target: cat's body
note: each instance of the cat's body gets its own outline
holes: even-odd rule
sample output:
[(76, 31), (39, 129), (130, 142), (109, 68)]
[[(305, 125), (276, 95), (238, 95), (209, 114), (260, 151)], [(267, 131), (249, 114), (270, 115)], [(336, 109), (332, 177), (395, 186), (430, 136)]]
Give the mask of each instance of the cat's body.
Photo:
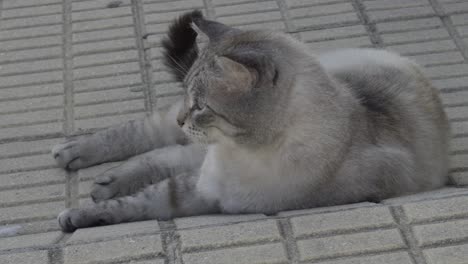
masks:
[[(366, 49), (353, 49), (334, 52), (315, 58), (299, 43), (280, 33), (244, 32), (202, 19), (200, 13), (194, 12), (183, 17), (172, 27), (166, 44), (168, 64), (186, 87), (185, 100), (174, 105), (169, 111), (157, 113), (143, 120), (115, 127), (57, 146), (53, 152), (60, 166), (77, 169), (108, 161), (121, 160), (137, 154), (147, 152), (97, 177), (92, 196), (99, 203), (90, 207), (64, 211), (58, 218), (62, 228), (67, 231), (82, 227), (148, 219), (161, 219), (210, 213), (275, 213), (282, 210), (298, 209), (365, 201), (377, 201), (390, 197), (440, 187), (447, 182), (449, 128), (436, 91), (413, 62), (389, 52)], [(196, 34), (189, 22), (195, 22), (197, 35), (206, 35), (208, 45), (199, 52), (193, 48)], [(197, 133), (205, 136), (208, 146), (190, 142)], [(191, 39), (181, 44), (175, 43), (181, 32)], [(144, 191), (132, 196), (125, 196), (135, 193), (146, 186)]]

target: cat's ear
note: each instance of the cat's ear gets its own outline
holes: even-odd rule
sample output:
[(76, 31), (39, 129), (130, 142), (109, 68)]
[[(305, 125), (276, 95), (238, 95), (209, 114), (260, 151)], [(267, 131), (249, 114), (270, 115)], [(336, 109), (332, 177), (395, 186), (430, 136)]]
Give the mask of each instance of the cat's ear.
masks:
[(248, 92), (254, 87), (257, 77), (255, 73), (250, 69), (240, 63), (233, 60), (227, 57), (223, 56), (215, 56), (215, 62), (217, 66), (222, 72), (222, 78), (227, 81), (225, 86), (223, 86), (226, 91), (225, 92), (229, 94), (243, 94)]
[(169, 27), (167, 37), (162, 40), (163, 52), (163, 59), (164, 63), (169, 69), (177, 81), (182, 81), (190, 68), (198, 56), (198, 48), (195, 42), (196, 42), (197, 33), (191, 26), (195, 20), (204, 20), (201, 11), (197, 10), (191, 12), (185, 13), (174, 21)]
[(203, 40), (214, 42), (220, 39), (226, 35), (233, 32), (239, 31), (239, 29), (236, 29), (216, 21), (207, 20), (201, 17), (194, 19), (194, 29), (201, 38)]

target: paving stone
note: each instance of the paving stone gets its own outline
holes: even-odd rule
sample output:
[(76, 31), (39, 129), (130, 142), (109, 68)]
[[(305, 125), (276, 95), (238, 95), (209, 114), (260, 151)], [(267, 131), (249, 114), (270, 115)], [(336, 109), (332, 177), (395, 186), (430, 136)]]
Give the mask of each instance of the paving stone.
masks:
[(63, 8), (61, 4), (58, 4), (54, 5), (47, 5), (39, 6), (27, 7), (11, 9), (2, 10), (2, 19), (25, 17), (27, 17), (44, 15), (53, 14), (57, 14), (61, 13)]
[(108, 126), (119, 124), (126, 121), (131, 120), (139, 119), (143, 118), (144, 114), (142, 113), (134, 113), (130, 114), (126, 114), (102, 117), (76, 120), (75, 125), (78, 130), (85, 130), (110, 127)]
[[(459, 154), (457, 155), (452, 155), (450, 161), (451, 161), (450, 168), (453, 169), (463, 169), (467, 168), (468, 164), (467, 165), (466, 161), (468, 158), (468, 154)], [(453, 122), (456, 124), (462, 123), (463, 125), (463, 131), (459, 132), (460, 134), (464, 134), (464, 135), (468, 133), (468, 122)], [(454, 133), (457, 133), (457, 126), (454, 126)]]
[(97, 42), (87, 43), (73, 44), (73, 51), (74, 55), (81, 55), (94, 53), (105, 52), (109, 52), (123, 50), (132, 49), (136, 49), (136, 43), (135, 39), (131, 38), (124, 39), (106, 40)]
[(150, 259), (152, 260), (139, 261), (135, 261), (133, 260), (128, 263), (132, 264), (163, 264), (165, 263), (164, 259)]
[(59, 95), (63, 92), (63, 85), (60, 81), (60, 83), (52, 83), (35, 85), (29, 86), (25, 86), (10, 88), (4, 88), (0, 89), (0, 98), (4, 100), (11, 99), (16, 99), (20, 98), (31, 97)]
[(290, 9), (289, 12), (292, 18), (308, 17), (328, 15), (331, 14), (338, 14), (337, 16), (341, 15), (341, 13), (352, 12), (354, 12), (354, 9), (351, 3), (333, 3), (335, 4), (321, 5), (317, 6), (303, 7), (295, 9)]
[[(72, 11), (76, 11), (98, 9), (107, 9), (108, 7), (107, 6), (113, 1), (105, 0), (94, 0), (92, 1), (85, 1), (75, 2), (77, 1), (72, 2)], [(131, 0), (120, 0), (119, 3), (119, 8), (123, 6), (128, 6), (131, 4)]]
[(462, 171), (460, 172), (452, 172), (450, 176), (451, 176), (451, 178), (457, 186), (467, 186), (468, 184), (468, 171)]
[(404, 211), (410, 221), (413, 222), (434, 221), (440, 219), (447, 219), (464, 216), (468, 215), (468, 197), (457, 197), (437, 200), (431, 201), (425, 201), (417, 203), (412, 203), (404, 205), (403, 206)]
[(458, 107), (453, 107), (445, 108), (445, 112), (447, 113), (449, 120), (455, 120), (453, 119), (460, 120), (468, 118), (468, 106), (460, 106)]
[(433, 80), (432, 82), (435, 87), (440, 89), (450, 91), (451, 89), (455, 89), (463, 87), (468, 87), (466, 82), (468, 79), (468, 77), (456, 77), (454, 78), (448, 78), (441, 80)]
[(144, 12), (164, 12), (178, 10), (182, 10), (187, 11), (191, 9), (195, 9), (197, 8), (201, 9), (205, 7), (202, 0), (186, 0), (182, 1), (176, 1), (157, 3), (159, 2), (151, 3), (148, 2), (143, 6)]
[(370, 256), (348, 257), (336, 260), (325, 261), (315, 262), (313, 263), (326, 264), (374, 264), (378, 263), (393, 264), (411, 264), (413, 263), (408, 253), (385, 253), (380, 255)]
[(15, 75), (28, 73), (29, 72), (42, 71), (59, 70), (63, 68), (63, 59), (49, 59), (47, 60), (40, 60), (28, 62), (15, 63), (3, 65), (0, 68), (0, 75), (10, 75), (15, 74)]
[(124, 101), (134, 99), (143, 99), (143, 93), (132, 92), (130, 88), (124, 87), (125, 88), (120, 88), (108, 90), (100, 91), (94, 91), (79, 93), (75, 93), (74, 96), (75, 105), (80, 105), (84, 104), (104, 102), (117, 101)]
[(468, 219), (462, 219), (464, 220), (446, 221), (448, 222), (420, 225), (413, 227), (413, 230), (419, 246), (425, 246), (450, 243), (456, 242), (468, 238)]
[(182, 229), (198, 227), (208, 226), (229, 224), (234, 223), (245, 222), (255, 220), (264, 219), (267, 217), (262, 214), (248, 214), (244, 215), (212, 215), (177, 218), (174, 221), (178, 229)]
[(214, 248), (237, 245), (264, 242), (273, 242), (281, 239), (276, 221), (272, 220), (267, 220), (265, 221), (260, 221), (219, 226), (184, 230), (180, 230), (179, 232), (181, 239), (181, 247), (183, 251), (192, 251), (197, 249)]
[(462, 264), (466, 263), (466, 252), (468, 252), (468, 244), (453, 246), (429, 249), (424, 251), (423, 252), (428, 264), (448, 264), (446, 263), (455, 264)]
[(374, 21), (381, 21), (395, 19), (406, 19), (426, 16), (435, 15), (434, 11), (431, 6), (421, 6), (417, 7), (413, 7), (397, 9), (382, 10), (368, 11), (369, 18)]
[(0, 174), (0, 184), (1, 188), (11, 188), (15, 186), (29, 185), (49, 183), (59, 183), (65, 181), (66, 173), (63, 169), (48, 169), (44, 170), (40, 170), (19, 172), (7, 174)]
[(55, 219), (60, 211), (64, 210), (64, 202), (50, 202), (48, 203), (41, 203), (9, 207), (0, 208), (0, 224), (4, 224), (21, 221), (31, 220), (38, 220)]
[(240, 263), (259, 264), (287, 263), (287, 259), (285, 250), (282, 244), (278, 243), (261, 245), (225, 249), (185, 254), (183, 256), (184, 263), (197, 264), (236, 264)]
[(440, 19), (436, 17), (431, 18), (427, 18), (407, 20), (401, 21), (381, 22), (376, 24), (377, 30), (382, 33), (393, 32), (422, 29), (433, 28), (443, 28), (443, 25)]
[[(0, 50), (6, 51), (10, 51), (22, 49), (30, 49), (35, 48), (46, 47), (57, 46), (62, 44), (62, 37), (59, 35), (54, 35), (56, 36), (36, 37), (27, 40), (23, 39), (10, 40), (6, 40), (2, 41), (2, 45), (0, 46)], [(60, 54), (56, 53), (58, 54), (56, 55), (62, 55)]]
[(443, 103), (446, 107), (449, 106), (456, 106), (468, 102), (468, 91), (454, 91), (456, 92), (444, 93), (440, 93), (441, 98)]
[(157, 221), (142, 221), (138, 222), (128, 223), (100, 227), (96, 227), (80, 229), (73, 233), (72, 237), (68, 241), (67, 239), (67, 244), (87, 243), (105, 240), (115, 239), (119, 238), (120, 239), (127, 237), (155, 233), (159, 231), (159, 226)]
[(46, 123), (48, 124), (30, 125), (18, 127), (4, 128), (0, 128), (0, 142), (4, 140), (11, 140), (26, 137), (31, 137), (40, 135), (44, 136), (45, 135), (56, 135), (61, 133), (62, 129), (62, 123)]
[(74, 79), (83, 79), (88, 78), (99, 77), (107, 75), (117, 76), (122, 73), (124, 74), (128, 73), (139, 72), (139, 62), (126, 62), (128, 63), (108, 64), (109, 65), (94, 66), (83, 68), (74, 69)]
[(59, 24), (62, 22), (63, 16), (60, 14), (53, 14), (51, 15), (47, 15), (34, 17), (22, 18), (14, 19), (2, 20), (2, 24), (0, 25), (0, 29), (8, 29), (26, 27), (35, 27), (44, 25)]
[(301, 261), (316, 260), (353, 254), (354, 255), (379, 251), (406, 248), (405, 244), (398, 230), (394, 229), (390, 230), (381, 230), (363, 233), (345, 235), (304, 240), (297, 241), (300, 258)]
[(52, 4), (62, 2), (59, 0), (36, 0), (33, 2), (32, 2), (29, 0), (5, 0), (7, 1), (3, 1), (3, 4), (2, 8), (5, 9), (17, 8), (29, 6), (36, 6)]
[(274, 1), (262, 1), (264, 2), (259, 2), (247, 3), (229, 6), (224, 6), (215, 8), (215, 11), (218, 18), (224, 16), (231, 15), (235, 15), (243, 13), (249, 13), (253, 11), (254, 10), (260, 10), (263, 12), (276, 10), (280, 10), (276, 2)]
[(333, 25), (348, 24), (352, 23), (354, 24), (359, 22), (359, 19), (356, 13), (343, 13), (338, 16), (336, 15), (327, 15), (315, 17), (296, 19), (293, 20), (293, 22), (297, 28), (301, 29), (315, 27), (324, 27), (328, 25)]
[(269, 12), (239, 15), (233, 16), (221, 17), (217, 20), (228, 25), (235, 26), (235, 25), (250, 24), (261, 22), (277, 20), (281, 20), (282, 19), (281, 15), (279, 11), (271, 11)]
[(61, 121), (63, 117), (63, 109), (51, 109), (47, 110), (37, 111), (31, 112), (11, 114), (0, 115), (0, 127), (7, 127), (17, 125), (26, 125), (37, 122), (52, 122)]
[(161, 254), (163, 250), (159, 235), (152, 235), (146, 236), (131, 237), (122, 239), (86, 244), (74, 245), (68, 246), (64, 248), (64, 264), (85, 263), (94, 263), (98, 261), (105, 261), (109, 262), (116, 261), (129, 261), (131, 258), (147, 256), (157, 256)]
[(436, 41), (433, 41), (417, 43), (405, 44), (395, 45), (391, 45), (387, 46), (388, 49), (393, 50), (403, 55), (418, 54), (433, 52), (452, 51), (456, 50), (456, 46), (452, 40), (440, 40)]
[(326, 41), (312, 42), (307, 43), (307, 45), (313, 52), (320, 53), (328, 51), (330, 51), (342, 48), (353, 48), (368, 47), (372, 47), (372, 42), (371, 42), (369, 37), (368, 36), (364, 36), (362, 37), (358, 37), (341, 39), (333, 40)]
[[(295, 7), (300, 7), (309, 6), (313, 5), (326, 4), (330, 2), (330, 0), (285, 0), (287, 6), (294, 8)], [(336, 2), (346, 2), (346, 0), (336, 0), (338, 1), (333, 1)]]
[(52, 71), (45, 73), (36, 73), (24, 74), (20, 76), (4, 76), (0, 77), (0, 87), (6, 87), (22, 85), (37, 84), (56, 81), (60, 81), (63, 79), (63, 75), (62, 71)]
[(335, 28), (315, 30), (309, 31), (305, 31), (300, 33), (302, 41), (307, 42), (325, 40), (330, 40), (342, 38), (347, 38), (357, 36), (363, 36), (367, 35), (366, 28), (362, 25), (357, 25), (353, 26), (348, 26)]
[(28, 222), (5, 225), (0, 226), (0, 237), (8, 237), (15, 236), (28, 235), (40, 233), (45, 233), (55, 231), (61, 231), (57, 220), (54, 218), (50, 220), (38, 221)]
[(0, 113), (8, 113), (13, 112), (33, 110), (45, 108), (57, 108), (63, 106), (63, 95), (59, 95), (53, 96), (33, 98), (27, 99), (13, 100), (5, 101), (0, 104)]
[(123, 27), (121, 28), (111, 29), (91, 31), (81, 32), (77, 32), (72, 34), (73, 43), (81, 43), (94, 41), (98, 41), (114, 39), (122, 38), (135, 37), (135, 32), (133, 27)]
[(153, 73), (153, 77), (154, 81), (158, 83), (165, 82), (174, 81), (173, 75), (166, 71), (156, 71), (154, 72)]
[(8, 205), (24, 203), (29, 202), (40, 202), (58, 200), (63, 200), (65, 197), (65, 188), (64, 184), (56, 184), (54, 185), (50, 185), (37, 187), (18, 189), (20, 188), (16, 188), (12, 190), (8, 190), (0, 191), (0, 205)]
[(443, 5), (446, 14), (457, 13), (468, 12), (468, 4), (466, 3), (461, 2), (459, 3), (448, 3)]
[(450, 65), (444, 65), (429, 67), (423, 68), (423, 70), (428, 77), (433, 78), (439, 78), (450, 77), (467, 75), (468, 73), (468, 64), (454, 64)]
[(140, 73), (124, 73), (114, 76), (102, 77), (90, 79), (74, 80), (74, 89), (76, 92), (96, 90), (101, 89), (105, 89), (123, 87), (127, 87), (131, 86), (140, 85), (142, 81)]
[(169, 12), (159, 13), (145, 13), (145, 24), (164, 23), (166, 23), (172, 21), (172, 20), (180, 15), (181, 15), (182, 11), (167, 11)]
[(396, 33), (392, 33), (382, 34), (381, 36), (383, 40), (386, 44), (390, 44), (410, 42), (421, 41), (426, 41), (436, 39), (446, 39), (450, 38), (450, 37), (446, 29), (440, 29), (432, 29), (413, 31)]
[(424, 192), (414, 194), (391, 198), (381, 201), (381, 203), (385, 205), (389, 205), (393, 206), (400, 205), (428, 200), (432, 200), (446, 198), (463, 195), (464, 194), (468, 194), (468, 190), (466, 189), (459, 188), (447, 186), (442, 188)]
[(235, 27), (237, 28), (247, 30), (255, 30), (268, 28), (268, 29), (276, 31), (283, 31), (283, 33), (286, 29), (286, 26), (284, 22), (282, 21), (274, 21), (272, 22), (264, 22), (246, 25), (240, 25)]
[(96, 54), (77, 56), (73, 58), (73, 64), (75, 68), (81, 67), (98, 64), (106, 64), (122, 62), (133, 61), (138, 61), (138, 52), (135, 50), (127, 50), (125, 51), (113, 52)]
[(53, 243), (58, 239), (62, 232), (50, 232), (48, 233), (36, 234), (32, 235), (28, 235), (18, 236), (14, 237), (0, 238), (0, 250), (3, 250), (19, 248), (36, 247), (49, 245)]
[(107, 18), (118, 17), (130, 15), (132, 14), (131, 9), (131, 7), (127, 6), (120, 6), (122, 7), (115, 8), (97, 9), (89, 10), (85, 11), (73, 12), (71, 16), (72, 18), (72, 22), (84, 21), (89, 20), (96, 20), (100, 19), (101, 20)]
[(80, 22), (75, 22), (72, 24), (72, 28), (73, 32), (83, 32), (87, 31), (107, 29), (111, 28), (126, 27), (133, 25), (133, 19), (130, 15), (125, 17), (111, 18), (103, 20), (84, 21)]
[(29, 60), (35, 60), (43, 58), (55, 58), (61, 56), (62, 48), (60, 47), (49, 47), (47, 48), (41, 48), (24, 50), (14, 51), (8, 51), (0, 52), (0, 63), (15, 62)]
[[(468, 122), (466, 121), (464, 122), (452, 122), (451, 125), (452, 130), (452, 134), (456, 136), (466, 135), (468, 132)], [(452, 164), (452, 167), (457, 167), (460, 165), (466, 163), (461, 160), (460, 161), (461, 163)]]
[(468, 137), (462, 137), (458, 138), (453, 138), (451, 141), (451, 151), (460, 151), (467, 150), (468, 148)]
[(45, 249), (40, 251), (36, 251), (20, 253), (12, 253), (8, 254), (0, 255), (0, 262), (4, 264), (16, 264), (20, 263), (25, 264), (47, 264), (49, 263), (48, 258), (48, 253)]
[(429, 5), (429, 2), (426, 0), (414, 0), (410, 1), (400, 0), (385, 1), (379, 0), (375, 0), (377, 1), (365, 1), (363, 2), (366, 9), (366, 10), (387, 9), (393, 9), (398, 8), (411, 7)]
[(14, 142), (10, 143), (0, 144), (0, 158), (11, 157), (13, 156), (24, 155), (42, 153), (49, 153), (53, 145), (63, 140), (61, 139), (47, 139), (45, 140), (30, 141), (20, 142)]
[(319, 214), (315, 214), (296, 217), (291, 218), (291, 223), (295, 237), (301, 237), (311, 235), (315, 235), (331, 233), (343, 231), (357, 230), (367, 228), (376, 228), (393, 226), (394, 222), (393, 218), (388, 208), (384, 207), (374, 207), (366, 208), (364, 207), (350, 210)]
[(27, 28), (16, 29), (6, 30), (2, 30), (0, 36), (0, 40), (16, 39), (21, 38), (28, 38), (44, 36), (49, 35), (57, 35), (61, 34), (63, 29), (62, 25), (51, 25), (49, 26), (42, 26)]
[(144, 100), (140, 99), (133, 100), (128, 100), (119, 102), (105, 103), (98, 104), (92, 105), (79, 106), (75, 107), (75, 111), (74, 111), (76, 118), (80, 118), (93, 117), (97, 115), (114, 114), (118, 114), (138, 111), (145, 112)]
[(453, 15), (450, 17), (454, 25), (463, 25), (468, 24), (468, 16), (467, 18), (466, 14), (460, 14), (458, 15)]
[(320, 207), (308, 209), (298, 210), (293, 210), (280, 212), (279, 211), (278, 216), (283, 217), (300, 216), (305, 215), (318, 214), (334, 212), (341, 211), (349, 210), (358, 208), (369, 207), (374, 207), (377, 205), (374, 203), (367, 202), (363, 202), (361, 203), (357, 203), (341, 205), (336, 206), (324, 207)]
[(454, 52), (447, 52), (431, 54), (425, 54), (413, 56), (409, 57), (414, 60), (419, 64), (423, 66), (431, 66), (439, 64), (457, 64), (462, 63), (464, 62), (463, 57), (460, 52), (456, 51), (452, 51)]

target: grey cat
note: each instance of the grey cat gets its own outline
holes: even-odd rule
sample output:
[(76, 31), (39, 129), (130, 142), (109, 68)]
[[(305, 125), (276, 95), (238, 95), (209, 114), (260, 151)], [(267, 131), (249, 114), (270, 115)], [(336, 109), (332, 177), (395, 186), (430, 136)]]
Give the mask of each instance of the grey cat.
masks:
[(74, 170), (109, 161), (130, 160), (97, 176), (91, 195), (96, 204), (85, 208), (65, 209), (58, 218), (61, 228), (68, 232), (85, 227), (151, 219), (162, 220), (185, 216), (220, 213), (256, 213), (273, 214), (279, 211), (369, 201), (377, 202), (386, 198), (442, 187), (447, 181), (449, 126), (436, 90), (414, 62), (384, 50), (360, 49), (341, 50), (319, 56), (312, 55), (303, 44), (284, 34), (265, 31), (244, 31), (205, 19), (198, 10), (183, 15), (173, 23), (163, 44), (166, 64), (185, 89), (184, 99), (167, 110), (157, 112), (146, 118), (106, 129), (89, 136), (79, 137), (54, 147), (53, 156), (61, 167)]

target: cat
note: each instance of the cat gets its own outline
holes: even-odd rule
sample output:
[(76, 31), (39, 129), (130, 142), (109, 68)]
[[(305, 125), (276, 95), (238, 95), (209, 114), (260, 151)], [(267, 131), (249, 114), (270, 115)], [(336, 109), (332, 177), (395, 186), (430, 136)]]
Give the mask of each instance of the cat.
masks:
[(151, 219), (167, 220), (177, 217), (223, 213), (229, 214), (250, 213), (275, 214), (279, 211), (345, 204), (366, 201), (378, 202), (383, 199), (441, 187), (448, 182), (448, 155), (449, 125), (436, 90), (415, 62), (388, 51), (372, 49), (345, 49), (314, 56), (302, 43), (283, 33), (259, 30), (246, 32), (205, 18), (199, 10), (182, 14), (169, 28), (168, 35), (163, 42), (165, 64), (177, 80), (183, 84), (185, 94), (182, 100), (165, 110), (161, 110), (142, 119), (111, 127), (91, 135), (74, 138), (53, 148), (52, 153), (59, 166), (71, 171), (110, 161), (128, 160), (96, 177), (91, 194), (95, 204), (87, 207), (67, 209), (57, 217), (63, 231), (68, 232), (85, 227)]

